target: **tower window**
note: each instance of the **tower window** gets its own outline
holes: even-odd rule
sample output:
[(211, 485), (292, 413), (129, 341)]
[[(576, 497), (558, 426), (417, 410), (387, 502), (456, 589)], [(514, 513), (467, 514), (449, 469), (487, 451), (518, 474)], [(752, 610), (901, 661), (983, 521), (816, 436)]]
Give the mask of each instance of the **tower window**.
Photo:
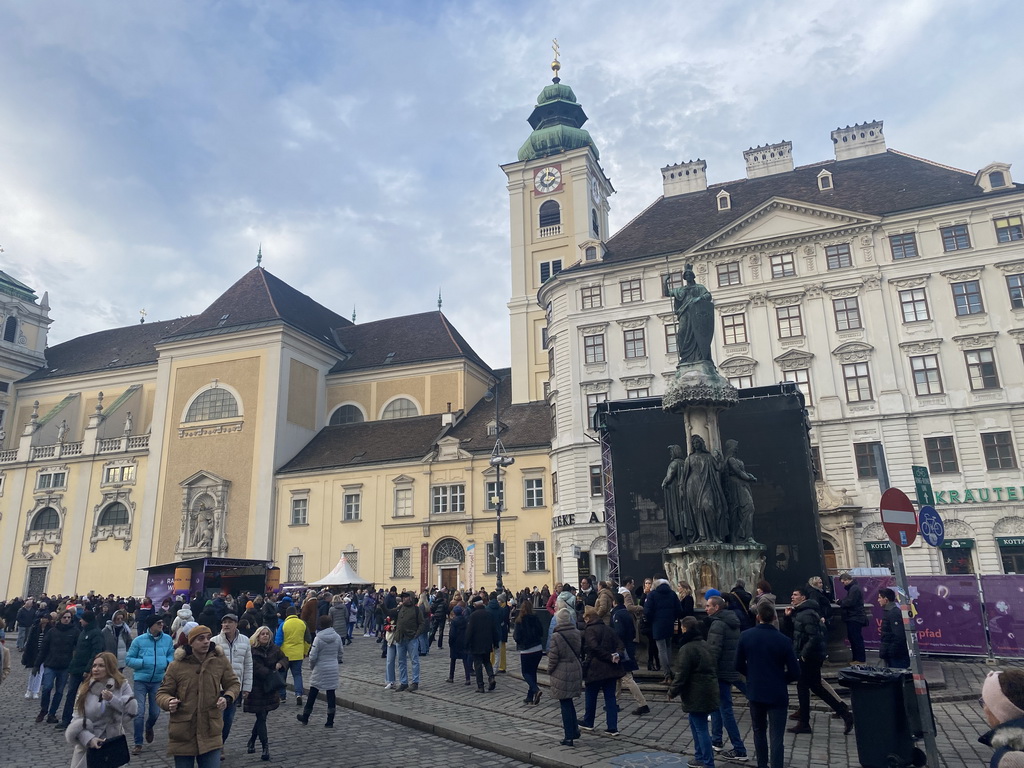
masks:
[(17, 337), (17, 321), (15, 317), (11, 316), (6, 319), (4, 326), (4, 333), (3, 337), (5, 342), (15, 342)]
[(600, 237), (600, 228), (598, 216), (596, 209), (592, 209), (591, 214), (591, 218), (592, 232), (595, 237)]
[(548, 227), (560, 225), (561, 221), (560, 210), (559, 204), (553, 200), (543, 202), (539, 209), (539, 225), (542, 229)]

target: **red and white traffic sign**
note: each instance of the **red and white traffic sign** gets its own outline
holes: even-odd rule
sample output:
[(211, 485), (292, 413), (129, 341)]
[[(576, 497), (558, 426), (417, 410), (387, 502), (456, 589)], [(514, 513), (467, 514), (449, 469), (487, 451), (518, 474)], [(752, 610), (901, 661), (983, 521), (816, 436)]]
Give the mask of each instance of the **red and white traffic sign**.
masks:
[(896, 488), (890, 488), (883, 493), (880, 503), (881, 518), (885, 530), (890, 539), (899, 547), (907, 547), (915, 541), (918, 529), (918, 520), (913, 504), (907, 495), (902, 491)]

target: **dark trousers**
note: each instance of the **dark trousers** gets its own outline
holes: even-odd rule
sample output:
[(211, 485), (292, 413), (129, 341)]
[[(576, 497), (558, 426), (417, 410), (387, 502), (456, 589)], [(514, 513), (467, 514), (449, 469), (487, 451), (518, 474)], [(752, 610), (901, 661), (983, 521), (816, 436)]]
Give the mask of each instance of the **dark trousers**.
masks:
[(530, 653), (520, 654), (522, 675), (524, 679), (528, 684), (528, 696), (533, 696), (539, 689), (537, 672), (542, 655), (542, 650)]
[(617, 731), (618, 707), (615, 694), (617, 678), (611, 678), (585, 684), (585, 705), (584, 724), (590, 727), (594, 726), (598, 693), (603, 692), (606, 715), (606, 726), (609, 731)]
[(821, 678), (822, 659), (809, 659), (800, 661), (800, 676), (797, 683), (799, 708), (799, 722), (803, 724), (809, 724), (810, 693), (812, 692), (828, 705), (835, 713), (845, 713), (848, 708), (846, 704), (835, 696), (832, 692), (823, 686)]
[(764, 704), (751, 701), (749, 704), (757, 768), (784, 768), (784, 742), (787, 707)]
[(222, 735), (222, 741), (226, 742), (230, 733), (236, 712), (236, 702), (232, 701), (232, 703), (228, 705), (222, 713), (223, 724)]
[(864, 641), (862, 635), (863, 629), (863, 625), (847, 621), (846, 624), (847, 637), (852, 651), (852, 662), (857, 663), (862, 663), (866, 662), (866, 654)]
[(579, 731), (577, 714), (573, 699), (559, 699), (564, 735), (565, 740), (571, 740), (575, 739)]
[[(327, 721), (333, 723), (336, 710), (336, 690), (326, 690), (325, 693), (327, 704)], [(311, 686), (308, 690), (307, 700), (304, 705), (303, 715), (307, 718), (309, 717), (319, 694), (319, 690)]]
[(438, 641), (438, 648), (442, 647), (446, 621), (446, 617), (442, 614), (439, 619), (435, 620), (429, 638), (429, 643), (433, 643), (436, 635)]
[(250, 743), (254, 743), (258, 739), (261, 745), (265, 750), (268, 746), (268, 741), (267, 720), (268, 712), (264, 711), (255, 713), (256, 719), (251, 732)]
[(78, 693), (78, 687), (82, 679), (76, 675), (77, 681), (73, 680), (69, 674), (69, 683), (61, 718), (61, 723), (65, 725), (69, 725), (72, 719), (74, 706)]
[(490, 658), (490, 653), (485, 654), (473, 654), (473, 661), (476, 679), (478, 688), (483, 688), (483, 669), (486, 669), (488, 680), (494, 679), (494, 673)]
[[(461, 658), (465, 674), (465, 679), (469, 681), (473, 673), (473, 662), (472, 658), (469, 654), (465, 654)], [(459, 659), (457, 658), (451, 658), (450, 663), (449, 678), (454, 679), (456, 669)]]

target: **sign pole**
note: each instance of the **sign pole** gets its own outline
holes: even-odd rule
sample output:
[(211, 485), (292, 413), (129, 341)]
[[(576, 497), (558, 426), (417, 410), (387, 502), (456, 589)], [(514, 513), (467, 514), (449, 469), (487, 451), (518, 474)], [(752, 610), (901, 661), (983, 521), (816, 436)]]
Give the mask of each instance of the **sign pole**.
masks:
[[(927, 766), (937, 768), (941, 765), (937, 745), (932, 709), (916, 632), (911, 622), (909, 599), (910, 595), (902, 548), (890, 537), (890, 549), (892, 556), (897, 586), (906, 599), (901, 601), (901, 611), (910, 657), (911, 668), (926, 750)], [(874, 448), (874, 456), (878, 474), (880, 489), (883, 494), (889, 490), (889, 478), (881, 443), (875, 443)]]

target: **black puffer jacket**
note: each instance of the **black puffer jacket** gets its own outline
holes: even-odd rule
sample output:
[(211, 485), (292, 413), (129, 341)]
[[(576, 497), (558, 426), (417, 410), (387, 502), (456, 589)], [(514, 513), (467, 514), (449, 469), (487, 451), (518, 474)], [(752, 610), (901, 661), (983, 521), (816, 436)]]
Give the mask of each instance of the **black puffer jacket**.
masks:
[(86, 624), (78, 636), (71, 662), (68, 667), (70, 678), (76, 680), (88, 671), (96, 655), (106, 650), (106, 643), (101, 630), (94, 621), (90, 624)]
[(736, 669), (736, 657), (740, 634), (740, 622), (734, 611), (724, 608), (712, 616), (707, 639), (709, 649), (716, 663), (717, 675), (718, 680), (731, 683), (739, 680), (740, 676)]
[(41, 648), (37, 657), (35, 666), (45, 666), (54, 669), (62, 670), (69, 669), (79, 632), (75, 626), (58, 621), (49, 632), (45, 634)]
[(623, 677), (627, 671), (623, 665), (612, 661), (612, 654), (617, 652), (621, 655), (625, 647), (610, 626), (599, 620), (587, 624), (584, 633), (584, 644), (587, 662), (584, 671), (584, 679), (587, 684), (599, 682), (609, 679), (615, 679)]
[(795, 608), (791, 617), (793, 630), (793, 645), (795, 653), (799, 660), (812, 659), (825, 659), (826, 649), (821, 638), (821, 633), (819, 628), (820, 620), (817, 603), (812, 600), (807, 600)]
[(909, 654), (901, 609), (897, 603), (890, 603), (885, 607), (880, 632), (880, 643), (879, 654), (880, 658), (887, 661), (909, 659)]
[(846, 623), (852, 623), (862, 626), (866, 626), (868, 622), (864, 609), (865, 605), (862, 589), (856, 580), (852, 580), (848, 585), (845, 585), (846, 595), (840, 602), (842, 620)]

